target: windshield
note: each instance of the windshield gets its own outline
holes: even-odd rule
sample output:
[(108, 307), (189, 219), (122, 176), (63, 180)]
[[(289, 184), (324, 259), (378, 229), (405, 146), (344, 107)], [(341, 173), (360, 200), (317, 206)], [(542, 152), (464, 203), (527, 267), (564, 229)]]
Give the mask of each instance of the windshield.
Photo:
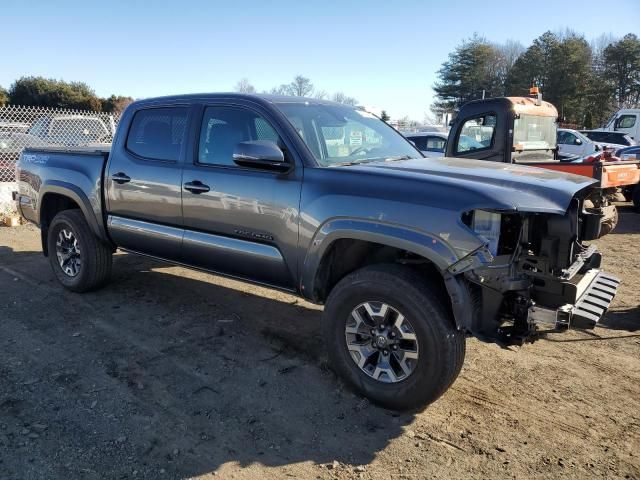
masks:
[(283, 112), (310, 150), (318, 163), (322, 166), (353, 164), (381, 160), (394, 160), (408, 158), (423, 158), (415, 147), (391, 127), (370, 113), (345, 106), (303, 103), (278, 103), (278, 108)]
[(530, 150), (550, 150), (556, 148), (556, 118), (547, 116), (537, 116), (521, 114), (514, 122), (514, 138), (513, 142), (515, 150), (519, 151)]

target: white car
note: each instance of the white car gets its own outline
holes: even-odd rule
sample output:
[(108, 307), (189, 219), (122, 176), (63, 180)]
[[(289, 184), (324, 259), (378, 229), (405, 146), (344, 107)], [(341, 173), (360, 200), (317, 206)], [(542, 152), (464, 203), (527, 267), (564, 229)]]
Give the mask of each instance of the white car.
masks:
[[(443, 157), (445, 154), (448, 134), (440, 132), (415, 132), (411, 133), (402, 133), (409, 140), (427, 157)], [(485, 145), (466, 135), (460, 135), (460, 146), (466, 150), (471, 150), (485, 148)]]
[(560, 156), (563, 157), (574, 157), (572, 156), (583, 157), (592, 154), (601, 150), (601, 146), (587, 137), (583, 134), (576, 130), (559, 128), (557, 131), (557, 142)]

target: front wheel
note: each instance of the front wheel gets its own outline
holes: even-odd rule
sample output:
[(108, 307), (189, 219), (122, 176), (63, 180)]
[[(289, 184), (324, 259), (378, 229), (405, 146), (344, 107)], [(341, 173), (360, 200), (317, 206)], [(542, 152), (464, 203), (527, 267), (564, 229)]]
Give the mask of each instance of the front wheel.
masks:
[(93, 233), (80, 210), (65, 210), (56, 215), (49, 226), (47, 238), (48, 254), (50, 264), (56, 277), (64, 287), (75, 292), (86, 292), (100, 287), (109, 279), (112, 265), (112, 250), (101, 242)]
[(363, 268), (348, 275), (335, 286), (327, 301), (324, 314), (325, 333), (331, 365), (351, 386), (380, 405), (395, 409), (408, 409), (426, 405), (440, 397), (456, 379), (464, 362), (465, 346), (465, 335), (456, 328), (452, 318), (438, 298), (439, 289), (417, 272), (407, 267), (393, 264), (383, 264)]

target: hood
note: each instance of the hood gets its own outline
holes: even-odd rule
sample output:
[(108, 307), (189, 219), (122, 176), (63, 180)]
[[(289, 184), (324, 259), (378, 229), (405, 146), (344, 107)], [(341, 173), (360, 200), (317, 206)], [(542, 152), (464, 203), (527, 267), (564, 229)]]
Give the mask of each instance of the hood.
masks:
[(435, 190), (447, 196), (439, 200), (455, 209), (487, 208), (486, 209), (565, 214), (574, 194), (598, 182), (591, 178), (534, 167), (471, 159), (445, 158), (425, 158), (388, 162), (375, 162), (351, 166), (347, 168), (379, 175), (419, 180), (429, 183), (424, 187)]

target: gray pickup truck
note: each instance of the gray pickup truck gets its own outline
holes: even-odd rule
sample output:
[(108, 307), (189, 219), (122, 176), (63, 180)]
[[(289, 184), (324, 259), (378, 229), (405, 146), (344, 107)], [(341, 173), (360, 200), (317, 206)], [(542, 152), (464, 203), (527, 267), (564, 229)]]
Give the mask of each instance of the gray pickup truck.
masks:
[(400, 409), (417, 407), (436, 400), (454, 381), (463, 365), (467, 334), (506, 346), (532, 341), (542, 333), (595, 327), (614, 297), (619, 280), (600, 271), (601, 254), (583, 242), (599, 237), (602, 217), (585, 212), (583, 202), (595, 182), (589, 178), (523, 166), (464, 159), (428, 159), (391, 127), (364, 110), (315, 99), (233, 94), (207, 94), (150, 99), (133, 103), (124, 113), (110, 149), (33, 148), (23, 151), (18, 166), (19, 191), (15, 193), (22, 216), (40, 226), (43, 250), (61, 284), (80, 293), (103, 286), (109, 278), (114, 251), (120, 249), (296, 293), (311, 302), (324, 305), (325, 342), (333, 369), (360, 392), (384, 406)]

